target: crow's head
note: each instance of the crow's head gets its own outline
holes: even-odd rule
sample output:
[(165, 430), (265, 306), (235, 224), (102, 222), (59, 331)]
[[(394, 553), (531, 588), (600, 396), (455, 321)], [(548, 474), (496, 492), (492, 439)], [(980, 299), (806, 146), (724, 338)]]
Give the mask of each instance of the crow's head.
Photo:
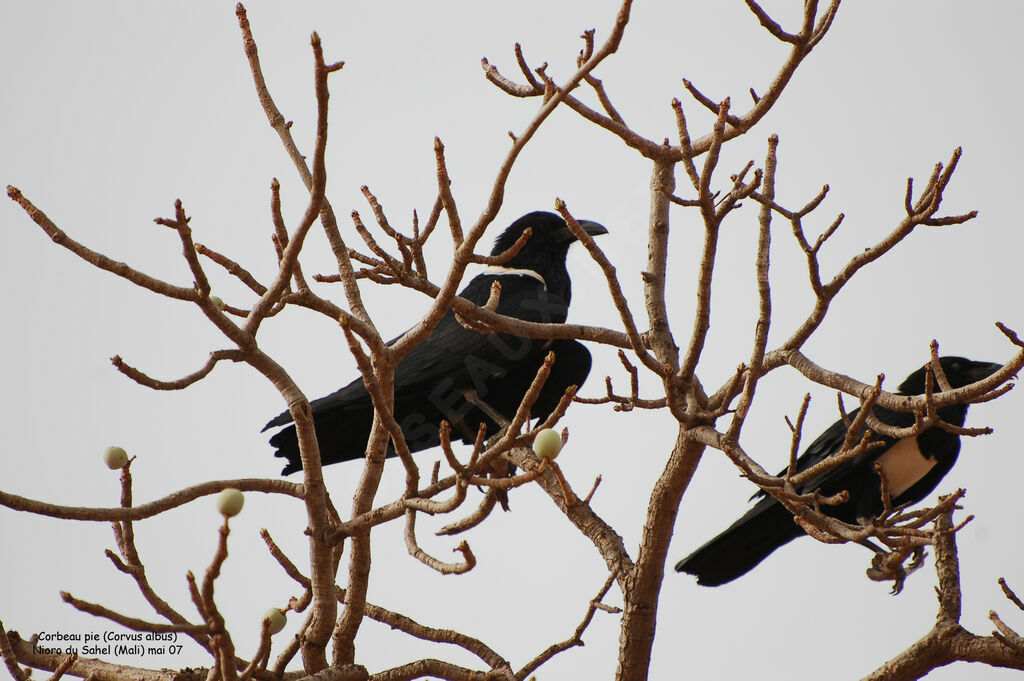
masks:
[[(540, 251), (559, 250), (564, 253), (568, 247), (576, 238), (563, 219), (557, 214), (541, 211), (535, 211), (521, 217), (514, 222), (496, 239), (491, 255), (497, 255), (511, 248), (527, 228), (531, 229), (531, 236), (527, 243), (517, 256), (508, 262), (508, 266), (516, 266), (511, 263), (529, 263), (534, 255)], [(606, 228), (596, 222), (579, 219), (579, 223), (586, 233), (594, 236), (608, 233)]]
[[(565, 263), (569, 246), (577, 240), (575, 236), (561, 217), (554, 213), (538, 211), (524, 215), (511, 224), (496, 240), (491, 255), (497, 255), (511, 248), (527, 228), (531, 230), (531, 235), (521, 250), (512, 258), (501, 266), (488, 268), (490, 274), (511, 270), (529, 270), (544, 279), (547, 290), (567, 300), (572, 295)], [(579, 220), (580, 225), (586, 233), (594, 236), (608, 233), (606, 228), (593, 221)]]
[[(939, 359), (940, 364), (952, 388), (960, 388), (985, 378), (996, 372), (1003, 365), (995, 363), (974, 361), (962, 357), (946, 356)], [(898, 388), (900, 393), (908, 395), (915, 395), (924, 394), (926, 389), (926, 372), (928, 365), (925, 365), (910, 375)], [(940, 390), (936, 382), (934, 390)]]

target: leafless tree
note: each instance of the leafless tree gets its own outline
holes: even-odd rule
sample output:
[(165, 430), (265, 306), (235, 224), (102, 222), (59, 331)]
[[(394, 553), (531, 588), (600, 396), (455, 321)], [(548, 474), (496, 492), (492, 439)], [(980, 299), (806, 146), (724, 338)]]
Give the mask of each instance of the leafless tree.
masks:
[[(864, 266), (886, 255), (919, 226), (951, 227), (968, 222), (976, 213), (944, 216), (940, 208), (961, 153), (935, 166), (922, 188), (906, 182), (905, 215), (894, 217), (891, 233), (829, 275), (822, 271), (819, 253), (844, 220), (840, 214), (816, 237), (806, 226), (828, 192), (827, 186), (797, 209), (776, 202), (777, 138), (769, 135), (762, 167), (749, 163), (723, 180), (719, 163), (722, 146), (752, 130), (783, 94), (795, 71), (827, 35), (840, 6), (805, 0), (801, 25), (785, 29), (752, 0), (745, 1), (762, 27), (789, 50), (774, 79), (745, 106), (711, 98), (687, 80), (682, 82), (691, 98), (716, 116), (712, 129), (698, 136), (690, 130), (681, 101), (673, 100), (676, 142), (644, 135), (626, 123), (596, 74), (601, 63), (617, 50), (630, 20), (631, 1), (625, 0), (602, 42), (595, 30), (585, 31), (575, 73), (560, 77), (530, 63), (517, 43), (513, 52), (520, 73), (512, 79), (484, 59), (485, 78), (510, 96), (537, 100), (536, 114), (512, 139), (481, 216), (465, 221), (449, 183), (444, 145), (435, 139), (437, 198), (426, 220), (400, 231), (368, 188), (362, 188), (376, 227), (352, 212), (353, 231), (342, 230), (326, 193), (329, 79), (343, 64), (327, 62), (318, 35), (312, 38), (318, 115), (314, 150), (305, 156), (264, 82), (256, 44), (243, 6), (236, 12), (260, 103), (310, 193), (304, 216), (289, 229), (282, 215), (279, 183), (271, 185), (271, 209), (279, 268), (273, 281), (261, 282), (240, 263), (193, 240), (185, 207), (177, 201), (174, 215), (155, 222), (177, 233), (194, 280), (192, 287), (178, 287), (114, 260), (74, 240), (15, 187), (7, 193), (53, 241), (91, 264), (162, 296), (191, 302), (224, 335), (230, 347), (212, 352), (203, 367), (177, 380), (158, 380), (114, 356), (116, 370), (154, 390), (182, 390), (205, 378), (219, 362), (245, 363), (278, 388), (296, 423), (304, 472), (301, 484), (278, 479), (215, 480), (183, 489), (148, 503), (134, 504), (130, 463), (122, 470), (119, 507), (65, 507), (0, 491), (0, 505), (19, 511), (75, 521), (112, 523), (117, 550), (106, 552), (114, 568), (130, 576), (154, 611), (156, 622), (130, 617), (64, 593), (68, 605), (136, 631), (185, 634), (211, 654), (210, 669), (148, 670), (45, 651), (0, 625), (0, 653), (15, 680), (25, 680), (27, 667), (97, 679), (366, 679), (390, 681), (428, 677), (448, 679), (526, 679), (549, 660), (579, 644), (597, 612), (621, 617), (617, 679), (646, 679), (669, 544), (679, 505), (705, 449), (721, 449), (747, 478), (785, 505), (808, 534), (827, 543), (874, 539), (890, 551), (868, 574), (901, 585), (923, 546), (933, 545), (940, 587), (938, 621), (925, 636), (868, 678), (916, 679), (938, 666), (962, 659), (1024, 670), (1024, 640), (993, 612), (994, 633), (981, 637), (961, 627), (956, 531), (970, 519), (952, 520), (963, 493), (945, 496), (932, 509), (891, 508), (866, 526), (843, 524), (820, 510), (840, 500), (798, 492), (800, 484), (822, 469), (771, 476), (739, 442), (760, 379), (787, 364), (811, 381), (873, 404), (916, 414), (916, 425), (904, 430), (870, 422), (875, 431), (903, 438), (937, 425), (970, 437), (988, 432), (940, 423), (937, 407), (999, 398), (1024, 364), (1024, 344), (1009, 327), (999, 326), (1017, 352), (1001, 370), (972, 386), (950, 390), (936, 361), (935, 389), (919, 397), (900, 396), (852, 378), (809, 360), (802, 348), (824, 321), (834, 300)], [(469, 265), (496, 261), (475, 251), (502, 206), (506, 179), (524, 148), (556, 108), (565, 106), (620, 140), (651, 163), (650, 207), (643, 301), (626, 299), (615, 263), (579, 226), (567, 205), (555, 205), (603, 273), (621, 325), (616, 328), (524, 322), (456, 296)], [(367, 601), (374, 530), (387, 523), (404, 521), (407, 550), (428, 568), (447, 574), (471, 571), (477, 561), (467, 541), (458, 545), (459, 561), (447, 562), (428, 554), (417, 541), (418, 514), (451, 516), (444, 532), (453, 535), (485, 522), (500, 493), (528, 484), (540, 484), (564, 519), (590, 540), (608, 573), (570, 638), (552, 643), (530, 660), (511, 660), (471, 633), (430, 626)], [(621, 395), (608, 378), (604, 397), (585, 398), (568, 391), (551, 417), (530, 429), (529, 413), (550, 367), (541, 367), (512, 422), (499, 434), (480, 432), (468, 458), (458, 457), (443, 426), (440, 440), (449, 471), (421, 472), (392, 413), (395, 364), (433, 330), (449, 307), (472, 329), (538, 338), (572, 338), (616, 347), (631, 390)], [(228, 555), (229, 520), (225, 517), (216, 553), (203, 576), (188, 575), (187, 585), (196, 614), (180, 613), (154, 590), (135, 544), (134, 523), (231, 487), (301, 499), (308, 517), (309, 561), (287, 557), (265, 530), (266, 548), (297, 586), (288, 610), (306, 617), (298, 635), (274, 649), (269, 620), (264, 622), (258, 649), (248, 659), (238, 655), (215, 598), (215, 584)], [(589, 504), (599, 481), (581, 498), (555, 465), (538, 461), (529, 447), (537, 431), (560, 423), (574, 401), (628, 409), (655, 409), (677, 424), (676, 441), (664, 447), (664, 468), (650, 493), (640, 544), (632, 549)], [(371, 394), (376, 412), (357, 491), (346, 513), (336, 508), (324, 483), (308, 400), (288, 372), (257, 341), (261, 326), (289, 305), (305, 307), (338, 322)], [(750, 352), (724, 386), (707, 386), (698, 378), (711, 318), (712, 292), (720, 230), (742, 201), (759, 205), (755, 271), (759, 310)], [(782, 223), (804, 251), (814, 305), (779, 347), (768, 346), (772, 312), (770, 241)], [(386, 669), (370, 670), (360, 665), (355, 636), (366, 617), (385, 624), (405, 636), (461, 647), (480, 660), (476, 669), (428, 657)], [(695, 283), (696, 310), (689, 328), (667, 312), (668, 235), (674, 206), (700, 217), (704, 242)], [(363, 304), (361, 285), (400, 285), (433, 298), (428, 313), (389, 347)], [(315, 281), (341, 283), (344, 304), (314, 292), (298, 261), (307, 235), (318, 221), (327, 236), (338, 270)], [(252, 291), (254, 302), (226, 305), (209, 294), (208, 263), (222, 268)], [(444, 216), (455, 253), (441, 278), (429, 278), (424, 247)], [(406, 470), (405, 491), (396, 499), (379, 499), (378, 489), (389, 442)], [(867, 442), (851, 442), (821, 467), (831, 467), (863, 452)], [(523, 471), (510, 477), (489, 477), (491, 464), (503, 459)], [(641, 371), (661, 386), (656, 395), (639, 395)], [(806, 400), (793, 427), (792, 457), (798, 452)], [(474, 507), (466, 490), (480, 485), (487, 493)], [(614, 586), (621, 598), (621, 610), (604, 602)], [(1021, 610), (1024, 605), (1004, 582), (1006, 597)]]

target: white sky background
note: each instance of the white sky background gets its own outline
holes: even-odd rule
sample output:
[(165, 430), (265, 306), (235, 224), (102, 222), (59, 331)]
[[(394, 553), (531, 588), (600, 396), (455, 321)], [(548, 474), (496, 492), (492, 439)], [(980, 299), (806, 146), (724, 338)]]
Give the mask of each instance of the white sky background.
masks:
[[(922, 187), (934, 165), (962, 144), (964, 157), (946, 196), (946, 213), (981, 210), (969, 225), (918, 232), (849, 285), (806, 350), (813, 360), (868, 382), (884, 370), (891, 388), (927, 359), (927, 341), (937, 337), (944, 353), (1005, 362), (1014, 350), (992, 325), (998, 319), (1024, 333), (1019, 303), (1019, 182), (1014, 164), (1021, 156), (1018, 28), (1023, 12), (1016, 3), (861, 2), (844, 5), (830, 34), (805, 63), (774, 110), (752, 133), (728, 146), (716, 177), (719, 188), (751, 158), (761, 166), (769, 133), (781, 136), (777, 190), (781, 203), (798, 208), (828, 182), (833, 191), (806, 228), (814, 236), (843, 211), (848, 219), (821, 256), (826, 275), (892, 229), (901, 217), (906, 176)], [(286, 218), (293, 227), (308, 198), (255, 96), (231, 3), (8, 3), (0, 29), (0, 60), (5, 74), (0, 112), (0, 173), (81, 243), (181, 286), (192, 282), (175, 233), (152, 224), (182, 198), (197, 240), (238, 259), (263, 282), (275, 271), (268, 206), (271, 177), (281, 179)], [(0, 350), (4, 444), (0, 489), (65, 505), (117, 505), (118, 479), (100, 460), (105, 446), (118, 443), (132, 453), (137, 503), (210, 479), (276, 475), (280, 468), (259, 428), (285, 406), (271, 385), (245, 366), (223, 365), (186, 392), (156, 393), (133, 384), (109, 366), (114, 354), (154, 376), (171, 379), (192, 372), (226, 342), (194, 306), (161, 298), (84, 263), (54, 244), (11, 202), (3, 202), (0, 280), (7, 294)], [(248, 10), (271, 91), (303, 148), (311, 152), (314, 111), (309, 33), (320, 31), (327, 61), (346, 60), (345, 70), (332, 76), (328, 192), (344, 228), (352, 208), (373, 220), (358, 187), (370, 184), (395, 225), (408, 229), (413, 208), (426, 217), (436, 196), (432, 139), (441, 136), (464, 223), (479, 215), (509, 138), (530, 120), (538, 102), (511, 99), (483, 80), (480, 56), (515, 77), (514, 42), (560, 81), (571, 73), (584, 28), (606, 37), (618, 6), (610, 0), (557, 3), (248, 3)], [(867, 551), (803, 539), (785, 547), (738, 583), (703, 589), (687, 576), (668, 574), (663, 588), (651, 678), (673, 678), (685, 669), (707, 678), (857, 679), (925, 634), (935, 619), (933, 562), (910, 578), (902, 596), (866, 579)], [(529, 486), (512, 495), (512, 511), (467, 534), (480, 565), (465, 577), (440, 577), (406, 554), (398, 523), (376, 532), (370, 600), (430, 624), (475, 634), (519, 666), (552, 642), (569, 637), (605, 576), (603, 562), (538, 489)], [(786, 54), (739, 1), (711, 3), (637, 3), (620, 51), (597, 70), (626, 121), (649, 138), (675, 137), (670, 98), (682, 98), (695, 138), (709, 130), (711, 118), (684, 93), (681, 77), (745, 112), (750, 85), (762, 93)], [(602, 239), (641, 315), (639, 274), (646, 256), (649, 164), (615, 138), (566, 110), (556, 112), (524, 152), (508, 184), (504, 206), (484, 245), (515, 217), (563, 198), (575, 215), (600, 221), (611, 233)], [(59, 590), (155, 621), (130, 579), (114, 570), (102, 550), (114, 546), (109, 526), (38, 518), (1, 509), (0, 620), (17, 631), (101, 632), (115, 627), (64, 606)], [(967, 487), (966, 511), (978, 516), (959, 536), (966, 627), (986, 634), (990, 608), (1024, 628), (995, 583), (1000, 575), (1024, 590), (1019, 521), (1021, 398), (1015, 391), (997, 403), (972, 408), (968, 425), (996, 427), (995, 436), (965, 442), (960, 461), (937, 491)], [(567, 417), (573, 441), (559, 461), (581, 493), (603, 474), (594, 504), (635, 553), (650, 489), (675, 436), (667, 413), (612, 414), (610, 407), (574, 407)], [(257, 530), (265, 526), (298, 563), (305, 561), (304, 513), (297, 500), (251, 494), (233, 529), (217, 596), (241, 656), (253, 654), (261, 614), (299, 592), (264, 549)], [(712, 330), (699, 374), (712, 391), (748, 356), (757, 300), (752, 269), (757, 208), (750, 202), (723, 229)], [(139, 548), (158, 593), (192, 618), (184, 574), (204, 571), (215, 546), (219, 519), (209, 498), (136, 525)], [(356, 371), (336, 324), (296, 310), (265, 323), (260, 346), (284, 365), (312, 399), (351, 381)], [(790, 441), (783, 415), (795, 415), (804, 391), (814, 394), (805, 437), (812, 437), (836, 418), (834, 395), (781, 368), (763, 383), (741, 442), (768, 469), (784, 466)], [(720, 452), (709, 450), (680, 509), (670, 564), (736, 519), (753, 489)], [(785, 222), (774, 221), (772, 346), (802, 321), (811, 306), (803, 260)], [(691, 328), (700, 223), (678, 207), (672, 214), (671, 312), (680, 344)], [(613, 675), (619, 619), (599, 611), (581, 647), (565, 653), (537, 673), (541, 679)], [(367, 620), (357, 639), (359, 660), (373, 672), (427, 655), (473, 665), (477, 660), (458, 650), (426, 646)], [(571, 320), (617, 326), (598, 268), (578, 249), (569, 258), (575, 286)], [(430, 302), (418, 293), (364, 286), (370, 310), (387, 336), (414, 324)], [(585, 395), (601, 394), (605, 374), (627, 386), (613, 350), (598, 347)], [(329, 490), (344, 514), (358, 475), (358, 463), (326, 468)], [(314, 229), (302, 260), (307, 276), (332, 270), (327, 244)], [(450, 518), (419, 521), (423, 546), (444, 559), (459, 541), (430, 534)], [(209, 664), (199, 647), (187, 642), (181, 656), (122, 661), (155, 667)], [(254, 298), (211, 263), (215, 294), (243, 308)], [(1004, 678), (1009, 672), (958, 665), (934, 672), (934, 679)], [(429, 261), (439, 277), (451, 253), (440, 228)], [(380, 501), (399, 496), (405, 473), (389, 465)], [(801, 4), (791, 0), (768, 6), (790, 28)], [(319, 288), (340, 302), (340, 288)]]

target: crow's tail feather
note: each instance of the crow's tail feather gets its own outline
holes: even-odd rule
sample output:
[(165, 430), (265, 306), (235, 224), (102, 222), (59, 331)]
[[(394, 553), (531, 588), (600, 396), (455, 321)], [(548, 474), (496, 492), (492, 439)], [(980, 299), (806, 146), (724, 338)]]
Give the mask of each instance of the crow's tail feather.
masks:
[[(320, 450), (321, 461), (325, 465), (338, 462), (363, 458), (372, 423), (373, 413), (372, 405), (367, 408), (357, 405), (348, 409), (324, 410), (314, 416), (314, 426)], [(281, 475), (287, 475), (302, 469), (296, 430), (294, 425), (289, 425), (271, 437), (270, 442), (276, 449), (275, 456), (284, 458), (288, 461)]]
[(730, 582), (751, 570), (779, 547), (804, 534), (803, 530), (794, 522), (791, 514), (774, 499), (763, 499), (730, 527), (675, 565), (676, 571), (695, 575), (699, 585), (716, 586)]

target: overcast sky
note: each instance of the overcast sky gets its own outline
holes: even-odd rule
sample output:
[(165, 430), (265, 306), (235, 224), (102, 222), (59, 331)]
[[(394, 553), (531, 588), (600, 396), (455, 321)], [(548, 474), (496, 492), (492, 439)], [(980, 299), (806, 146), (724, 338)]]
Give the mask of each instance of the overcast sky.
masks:
[[(923, 186), (934, 164), (962, 145), (964, 159), (946, 194), (947, 213), (981, 211), (969, 225), (917, 232), (850, 285), (805, 350), (814, 361), (867, 382), (885, 371), (890, 389), (927, 359), (928, 341), (937, 338), (944, 353), (1004, 362), (1014, 351), (992, 324), (999, 319), (1022, 333), (1018, 159), (1022, 157), (1019, 26), (1024, 12), (1017, 3), (885, 2), (862, 0), (843, 5), (831, 33), (809, 57), (772, 113), (723, 153), (716, 186), (751, 159), (762, 165), (768, 136), (779, 134), (778, 200), (800, 207), (827, 182), (833, 190), (807, 227), (816, 236), (842, 211), (847, 221), (821, 254), (827, 276), (901, 220), (906, 177)], [(268, 185), (279, 177), (289, 226), (302, 214), (307, 195), (255, 97), (232, 3), (9, 3), (0, 30), (0, 60), (5, 74), (0, 115), (0, 172), (76, 240), (180, 286), (192, 283), (175, 233), (152, 224), (182, 198), (197, 241), (233, 256), (265, 283), (274, 275)], [(271, 385), (246, 367), (223, 365), (187, 392), (154, 393), (117, 374), (108, 361), (115, 354), (153, 376), (172, 379), (196, 370), (211, 350), (230, 346), (193, 305), (156, 297), (57, 248), (11, 201), (0, 204), (5, 310), (0, 345), (1, 490), (60, 503), (110, 507), (118, 503), (118, 478), (101, 463), (103, 448), (118, 443), (134, 455), (135, 499), (141, 503), (204, 480), (277, 475), (280, 465), (259, 429), (286, 406)], [(332, 78), (327, 192), (339, 216), (368, 209), (358, 189), (368, 183), (396, 225), (408, 228), (413, 209), (428, 214), (436, 193), (432, 139), (441, 136), (464, 222), (479, 214), (510, 138), (532, 118), (537, 102), (510, 99), (483, 79), (481, 56), (515, 77), (514, 42), (559, 81), (571, 74), (584, 28), (606, 37), (618, 6), (612, 0), (553, 3), (528, 0), (515, 3), (247, 3), (268, 83), (302, 148), (311, 152), (314, 111), (309, 33), (320, 32), (327, 61), (347, 61)], [(688, 669), (706, 678), (856, 679), (902, 650), (931, 628), (936, 610), (932, 559), (896, 598), (864, 576), (868, 551), (800, 539), (733, 584), (709, 590), (674, 572), (664, 582), (651, 678), (671, 678)], [(480, 565), (464, 577), (440, 577), (407, 554), (398, 525), (377, 530), (369, 600), (429, 624), (472, 632), (520, 667), (550, 643), (570, 636), (605, 577), (604, 563), (536, 487), (512, 494), (512, 513), (499, 513), (467, 536)], [(711, 118), (684, 93), (681, 78), (745, 111), (750, 86), (762, 93), (786, 54), (738, 0), (709, 3), (637, 3), (621, 49), (597, 71), (627, 122), (650, 139), (676, 138), (670, 99), (682, 98), (695, 137), (709, 130)], [(556, 112), (524, 152), (509, 181), (504, 206), (485, 243), (519, 215), (565, 200), (574, 214), (609, 227), (601, 242), (636, 302), (645, 255), (650, 165), (609, 134), (566, 110)], [(0, 620), (19, 632), (101, 632), (114, 627), (61, 604), (60, 589), (135, 616), (155, 619), (131, 582), (103, 557), (113, 541), (108, 525), (63, 522), (0, 509)], [(1021, 398), (1015, 391), (997, 402), (972, 408), (967, 425), (995, 427), (995, 435), (965, 442), (960, 461), (936, 492), (968, 488), (964, 511), (977, 517), (959, 536), (966, 627), (984, 635), (991, 608), (1024, 631), (1024, 618), (1000, 595), (998, 576), (1024, 591), (1019, 521)], [(664, 413), (613, 414), (608, 406), (575, 406), (566, 418), (573, 440), (559, 461), (573, 486), (582, 493), (602, 474), (593, 507), (619, 531), (634, 556), (650, 491), (674, 439), (673, 421)], [(230, 538), (230, 555), (216, 593), (241, 656), (254, 653), (261, 613), (299, 593), (266, 552), (257, 530), (265, 526), (297, 562), (305, 561), (304, 511), (295, 500), (251, 494)], [(723, 229), (712, 330), (699, 376), (714, 391), (748, 355), (756, 301), (753, 267), (756, 209), (749, 203)], [(209, 497), (137, 525), (139, 548), (157, 592), (192, 618), (184, 574), (205, 570), (215, 546), (219, 516)], [(311, 313), (293, 310), (264, 325), (260, 343), (313, 399), (350, 381), (357, 373), (336, 324)], [(770, 471), (784, 466), (790, 442), (783, 416), (796, 414), (805, 391), (813, 394), (807, 437), (836, 420), (835, 395), (782, 368), (764, 381), (741, 443)], [(708, 451), (681, 507), (669, 561), (683, 556), (740, 516), (753, 489), (720, 452)], [(811, 306), (803, 260), (786, 224), (776, 220), (773, 243), (774, 347), (805, 317)], [(700, 222), (678, 207), (672, 213), (671, 314), (680, 345), (691, 327)], [(581, 647), (540, 669), (538, 678), (610, 678), (617, 654), (618, 618), (599, 611)], [(474, 665), (466, 653), (421, 644), (368, 620), (357, 638), (359, 661), (375, 672), (426, 655)], [(572, 321), (618, 326), (598, 268), (578, 249), (569, 257), (574, 286)], [(410, 327), (430, 303), (422, 294), (366, 287), (369, 308), (387, 337)], [(358, 475), (358, 463), (325, 469), (330, 492), (344, 514)], [(626, 386), (614, 350), (598, 347), (586, 395), (600, 394), (607, 373)], [(208, 665), (206, 654), (188, 642), (179, 656), (114, 660), (151, 667)], [(331, 253), (315, 230), (301, 261), (307, 274), (331, 271)], [(246, 289), (210, 265), (214, 292), (240, 308), (253, 303)], [(444, 559), (459, 541), (431, 535), (446, 519), (420, 521), (424, 546)], [(935, 671), (934, 679), (999, 679), (1010, 673), (961, 665)], [(400, 496), (405, 473), (389, 465), (379, 500)], [(451, 252), (439, 234), (430, 255), (433, 275), (443, 272)], [(802, 2), (780, 0), (767, 5), (790, 28)], [(339, 288), (318, 289), (342, 302)]]

